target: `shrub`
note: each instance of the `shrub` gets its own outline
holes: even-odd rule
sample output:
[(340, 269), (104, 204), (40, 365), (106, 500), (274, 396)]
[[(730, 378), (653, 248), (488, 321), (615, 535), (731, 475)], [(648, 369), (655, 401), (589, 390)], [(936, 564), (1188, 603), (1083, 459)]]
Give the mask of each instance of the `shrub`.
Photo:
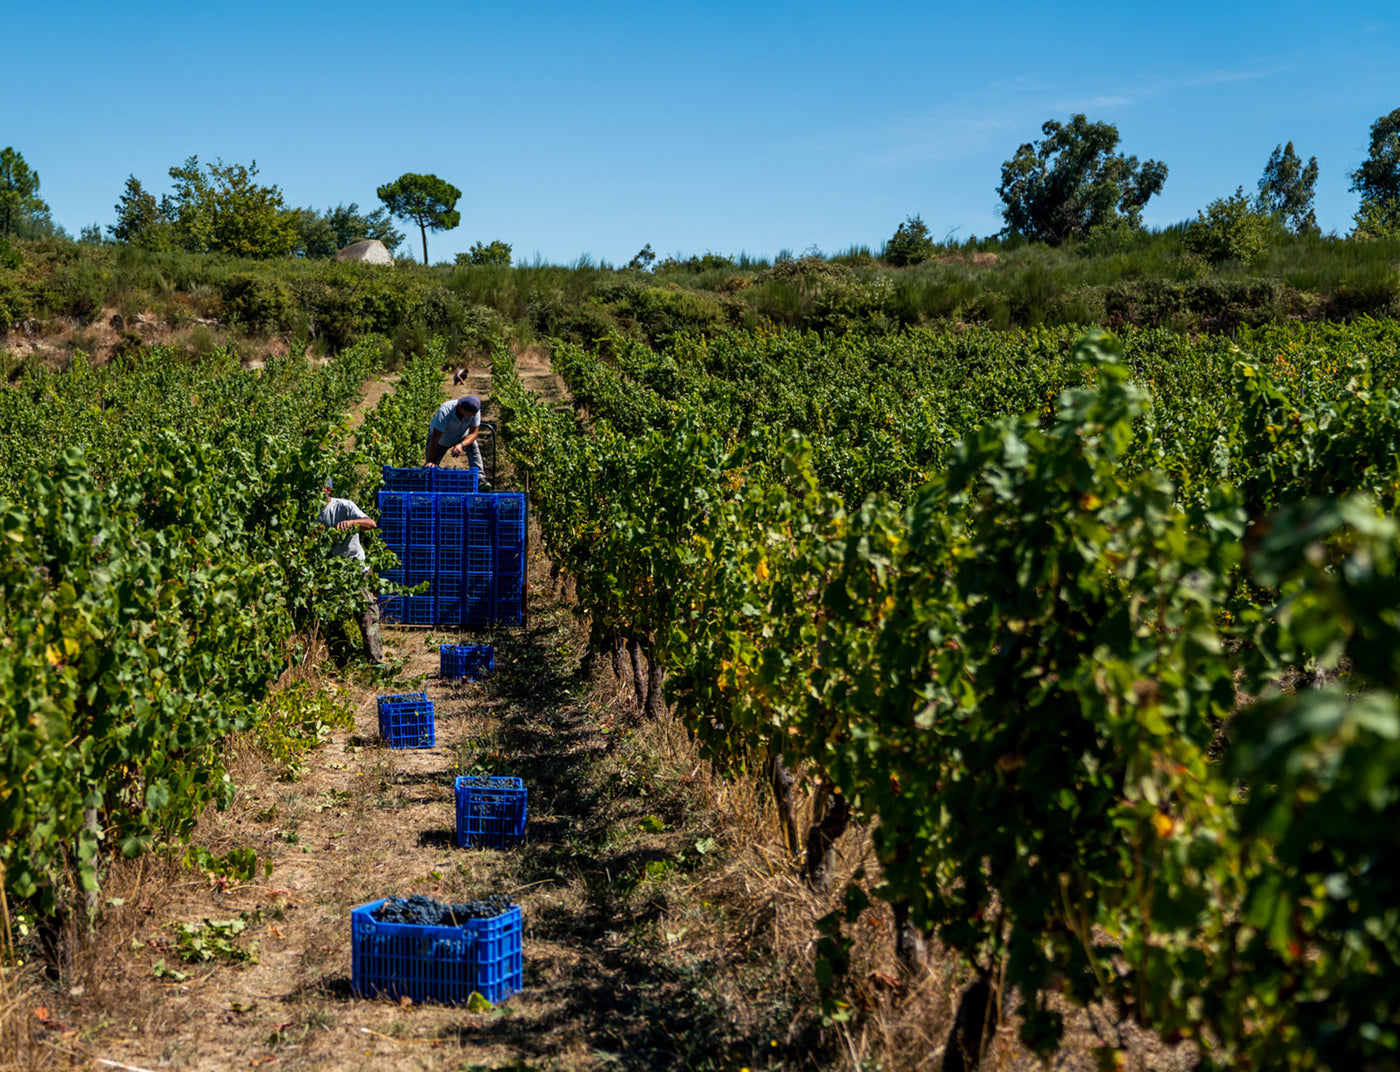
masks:
[(886, 263), (898, 267), (913, 265), (928, 259), (933, 255), (935, 247), (927, 227), (919, 216), (915, 215), (906, 219), (886, 243), (881, 256)]
[(499, 240), (494, 240), (488, 246), (477, 241), (466, 254), (457, 254), (455, 260), (457, 265), (467, 264), (478, 266), (500, 266), (509, 267), (512, 262), (512, 248), (509, 244)]
[(538, 335), (562, 338), (592, 348), (598, 341), (620, 330), (617, 321), (608, 311), (593, 301), (573, 305), (555, 298), (530, 304), (526, 317)]
[(1212, 201), (1185, 234), (1186, 248), (1216, 265), (1230, 260), (1250, 264), (1260, 259), (1266, 250), (1270, 235), (1277, 225), (1270, 215), (1261, 211), (1244, 192), (1240, 186), (1233, 196)]
[(229, 318), (247, 329), (273, 331), (290, 330), (297, 315), (297, 304), (289, 286), (280, 279), (270, 279), (261, 274), (239, 273), (228, 280), (223, 289)]
[(654, 270), (658, 273), (677, 272), (698, 273), (707, 271), (737, 267), (736, 261), (732, 258), (710, 252), (700, 256), (692, 256), (682, 261), (671, 256), (657, 263)]
[(634, 331), (653, 342), (663, 342), (678, 333), (714, 334), (728, 326), (728, 315), (720, 300), (710, 293), (695, 290), (630, 283), (599, 289), (598, 300), (624, 329)]

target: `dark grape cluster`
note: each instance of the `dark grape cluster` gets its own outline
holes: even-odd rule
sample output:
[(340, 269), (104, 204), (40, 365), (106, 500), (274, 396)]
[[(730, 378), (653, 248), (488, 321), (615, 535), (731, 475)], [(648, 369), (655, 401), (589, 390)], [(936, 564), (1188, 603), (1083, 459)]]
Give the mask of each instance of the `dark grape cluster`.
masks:
[(486, 919), (501, 915), (511, 907), (509, 898), (500, 894), (492, 894), (482, 899), (460, 904), (443, 904), (424, 895), (414, 894), (406, 898), (391, 898), (372, 912), (373, 918), (381, 922), (422, 926), (455, 926), (474, 919)]
[(481, 776), (459, 776), (459, 783), (465, 786), (475, 788), (486, 788), (491, 786), (492, 779), (491, 776)]

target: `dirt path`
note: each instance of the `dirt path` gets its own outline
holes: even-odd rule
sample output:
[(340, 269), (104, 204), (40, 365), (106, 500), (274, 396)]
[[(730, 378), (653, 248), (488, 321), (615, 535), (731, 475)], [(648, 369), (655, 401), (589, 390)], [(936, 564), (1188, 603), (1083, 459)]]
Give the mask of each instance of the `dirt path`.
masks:
[(378, 373), (363, 385), (360, 399), (351, 409), (349, 415), (349, 428), (352, 430), (358, 427), (364, 420), (366, 413), (375, 408), (385, 395), (391, 393), (401, 378), (399, 373)]
[[(240, 789), (234, 808), (205, 822), (196, 841), (216, 854), (249, 847), (273, 867), (269, 878), (221, 889), (196, 872), (178, 869), (145, 878), (111, 913), (111, 958), (95, 976), (92, 997), (105, 1008), (107, 1026), (82, 1031), (81, 1052), (144, 1068), (234, 1068), (275, 1062), (278, 1068), (337, 1069), (359, 1060), (376, 1069), (511, 1067), (547, 1060), (549, 1067), (591, 1067), (622, 1052), (638, 1068), (670, 1051), (686, 1013), (685, 988), (648, 961), (663, 905), (636, 895), (646, 883), (647, 865), (673, 857), (677, 834), (664, 831), (691, 804), (680, 784), (670, 792), (623, 796), (652, 780), (627, 771), (630, 753), (616, 748), (610, 719), (569, 653), (579, 640), (565, 610), (538, 600), (531, 628), (484, 638), (497, 643), (498, 674), (485, 684), (446, 682), (435, 677), (438, 641), (461, 639), (440, 633), (391, 631), (391, 646), (409, 659), (400, 680), (409, 687), (417, 678), (435, 704), (437, 743), (431, 750), (389, 750), (378, 746), (373, 690), (354, 690), (355, 726), (312, 754), (299, 781), (281, 783), (259, 757), (247, 754), (234, 773)], [(423, 893), (452, 902), (498, 891), (507, 893), (525, 910), (525, 991), (490, 1013), (470, 1014), (458, 1008), (359, 999), (350, 992), (349, 909), (384, 896)], [(452, 779), (460, 772), (519, 775), (530, 788), (529, 839), (517, 850), (463, 850), (455, 847)], [(258, 963), (187, 965), (174, 956), (172, 923), (233, 919), (243, 913), (249, 922), (242, 946), (257, 942)], [(155, 976), (156, 961), (189, 975), (182, 981)]]

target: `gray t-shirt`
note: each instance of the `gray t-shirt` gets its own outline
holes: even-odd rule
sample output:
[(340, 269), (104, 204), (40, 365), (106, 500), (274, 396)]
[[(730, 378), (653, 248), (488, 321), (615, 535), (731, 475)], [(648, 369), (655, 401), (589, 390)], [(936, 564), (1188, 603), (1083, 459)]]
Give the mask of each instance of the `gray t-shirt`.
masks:
[(440, 432), (439, 446), (449, 448), (457, 444), (474, 429), (479, 427), (481, 419), (479, 410), (464, 419), (459, 419), (456, 414), (456, 399), (442, 403), (430, 424), (430, 432), (435, 429)]
[[(327, 528), (335, 528), (341, 521), (362, 519), (368, 517), (353, 501), (335, 497), (329, 499), (318, 515), (317, 520)], [(338, 556), (349, 557), (364, 561), (366, 556), (359, 540), (359, 529), (355, 528), (350, 537), (333, 545), (331, 553)]]

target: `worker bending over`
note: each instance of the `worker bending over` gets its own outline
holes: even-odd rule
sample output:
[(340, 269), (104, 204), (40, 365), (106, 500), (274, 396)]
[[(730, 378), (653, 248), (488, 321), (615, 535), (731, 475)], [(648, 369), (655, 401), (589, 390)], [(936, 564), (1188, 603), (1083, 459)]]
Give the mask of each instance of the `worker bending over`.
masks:
[(426, 465), (437, 466), (449, 449), (453, 457), (460, 456), (465, 448), (468, 453), (469, 467), (482, 470), (482, 459), (477, 440), (480, 429), (480, 399), (474, 395), (467, 395), (452, 401), (444, 402), (437, 410), (430, 424), (426, 447)]

